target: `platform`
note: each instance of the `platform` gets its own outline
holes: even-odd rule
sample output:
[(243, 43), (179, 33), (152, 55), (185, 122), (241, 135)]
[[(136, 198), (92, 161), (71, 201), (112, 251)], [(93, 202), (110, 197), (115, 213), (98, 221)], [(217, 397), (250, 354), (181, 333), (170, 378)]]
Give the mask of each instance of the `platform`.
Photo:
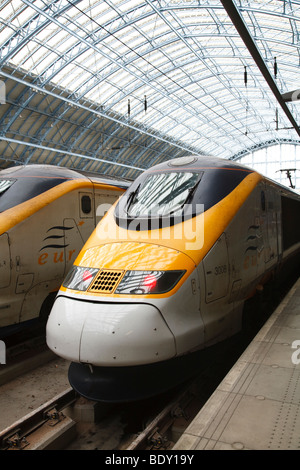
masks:
[(261, 450), (300, 450), (300, 278), (292, 288), (272, 315), (224, 379), (174, 446), (173, 450), (213, 450), (238, 449)]

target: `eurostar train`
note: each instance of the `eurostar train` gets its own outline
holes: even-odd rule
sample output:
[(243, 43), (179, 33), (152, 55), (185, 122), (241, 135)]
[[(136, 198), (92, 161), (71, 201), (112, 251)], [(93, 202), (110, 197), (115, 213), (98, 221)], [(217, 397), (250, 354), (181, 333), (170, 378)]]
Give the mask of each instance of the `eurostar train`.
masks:
[(71, 361), (68, 380), (78, 393), (93, 400), (113, 402), (134, 400), (163, 392), (186, 378), (192, 371), (190, 365), (200, 360), (204, 350), (236, 333), (241, 327), (244, 302), (276, 272), (283, 262), (300, 250), (300, 225), (299, 221), (300, 199), (298, 194), (267, 179), (255, 171), (228, 160), (202, 157), (185, 157), (157, 165), (141, 174), (99, 224), (81, 251), (58, 293), (47, 324), (47, 341), (49, 348), (58, 355)]
[(95, 176), (89, 177), (72, 170), (48, 165), (27, 165), (13, 167), (0, 171), (0, 337), (4, 337), (36, 318), (46, 318), (49, 313), (57, 291), (83, 245), (104, 213), (128, 187), (128, 183)]

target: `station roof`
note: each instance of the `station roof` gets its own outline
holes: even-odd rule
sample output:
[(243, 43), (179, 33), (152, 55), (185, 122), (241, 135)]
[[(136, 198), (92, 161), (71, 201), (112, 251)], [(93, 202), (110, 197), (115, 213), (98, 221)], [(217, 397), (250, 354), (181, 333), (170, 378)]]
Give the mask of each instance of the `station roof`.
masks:
[(168, 0), (0, 0), (0, 7), (0, 153), (0, 167), (23, 163), (48, 163), (133, 178), (143, 169), (170, 158), (191, 154), (208, 154), (233, 160), (256, 148), (282, 142), (300, 143), (298, 90), (300, 58), (300, 1), (286, 0)]

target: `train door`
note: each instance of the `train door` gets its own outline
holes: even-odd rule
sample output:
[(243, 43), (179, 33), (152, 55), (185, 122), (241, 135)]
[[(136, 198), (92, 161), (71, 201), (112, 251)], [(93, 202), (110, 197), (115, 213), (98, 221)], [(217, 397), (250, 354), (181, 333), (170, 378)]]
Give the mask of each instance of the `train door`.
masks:
[(91, 234), (94, 229), (96, 225), (96, 220), (95, 207), (96, 207), (94, 198), (94, 194), (91, 190), (90, 192), (79, 192), (79, 211), (80, 221), (78, 224), (78, 228), (84, 242), (85, 243)]
[(121, 193), (107, 193), (104, 192), (100, 193), (96, 193), (95, 196), (96, 221), (96, 224), (98, 224), (102, 218), (119, 197)]
[(4, 288), (9, 286), (10, 282), (11, 271), (10, 266), (10, 251), (8, 235), (9, 234), (5, 233), (0, 236), (0, 288)]
[[(230, 335), (232, 328), (232, 319), (229, 314), (232, 307), (229, 302), (224, 300), (228, 294), (229, 290), (229, 281), (230, 277), (229, 266), (228, 248), (226, 234), (223, 233), (207, 254), (203, 260), (203, 271), (205, 291), (205, 295), (201, 295), (201, 304), (200, 309), (205, 328), (205, 340), (209, 343), (215, 341), (215, 338), (222, 338)], [(201, 283), (201, 271), (199, 274)]]
[(226, 237), (224, 232), (203, 260), (205, 274), (206, 296), (206, 302), (209, 303), (219, 299), (227, 295), (229, 282), (229, 274), (228, 253)]

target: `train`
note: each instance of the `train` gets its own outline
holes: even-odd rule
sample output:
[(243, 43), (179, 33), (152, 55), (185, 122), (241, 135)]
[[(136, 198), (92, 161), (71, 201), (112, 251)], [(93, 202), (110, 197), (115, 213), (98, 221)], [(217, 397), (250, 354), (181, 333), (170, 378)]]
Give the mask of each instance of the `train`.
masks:
[(125, 402), (147, 398), (169, 390), (195, 373), (195, 366), (205, 357), (204, 352), (240, 331), (243, 323), (244, 303), (300, 251), (299, 194), (236, 162), (212, 157), (187, 156), (161, 163), (143, 172), (131, 185), (100, 222), (80, 252), (57, 295), (47, 323), (46, 334), (48, 347), (59, 356), (70, 361), (68, 376), (71, 386), (82, 396), (100, 402)]
[(98, 175), (89, 175), (70, 169), (51, 165), (29, 164), (10, 167), (0, 171), (0, 338), (4, 338), (38, 320), (45, 324), (56, 294), (80, 250), (103, 215), (129, 186), (127, 181), (118, 181), (112, 178)]

